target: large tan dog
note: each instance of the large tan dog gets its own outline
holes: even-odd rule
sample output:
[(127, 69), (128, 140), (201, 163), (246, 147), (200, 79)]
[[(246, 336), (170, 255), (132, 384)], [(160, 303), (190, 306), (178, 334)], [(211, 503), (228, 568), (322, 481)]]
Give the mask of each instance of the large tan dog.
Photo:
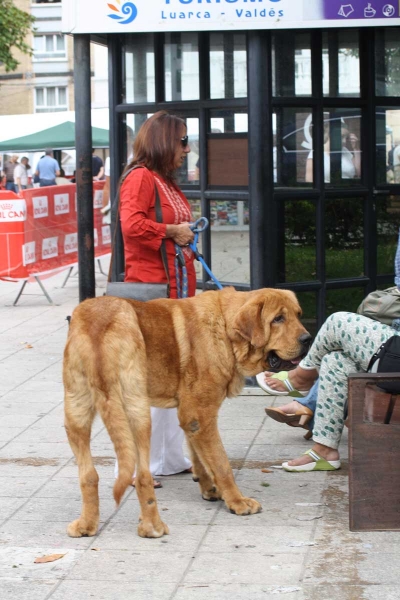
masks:
[(294, 293), (284, 290), (264, 289), (248, 292), (236, 292), (232, 287), (220, 291), (209, 291), (192, 298), (179, 300), (161, 299), (144, 303), (112, 297), (101, 297), (83, 302), (74, 311), (64, 355), (65, 423), (69, 441), (78, 463), (83, 506), (80, 518), (68, 525), (68, 534), (73, 537), (91, 536), (96, 533), (99, 520), (98, 479), (90, 451), (91, 426), (96, 412), (101, 415), (115, 448), (119, 466), (119, 475), (114, 487), (114, 498), (118, 504), (131, 481), (136, 462), (136, 488), (141, 508), (138, 532), (141, 537), (158, 537), (168, 533), (168, 527), (160, 520), (149, 465), (151, 428), (150, 405), (164, 408), (177, 407), (180, 424), (185, 432), (192, 458), (195, 480), (199, 482), (202, 497), (207, 500), (223, 499), (230, 512), (240, 515), (255, 514), (262, 508), (256, 500), (243, 496), (237, 486), (217, 428), (218, 411), (225, 397), (237, 397), (243, 386), (245, 376), (252, 376), (268, 368), (292, 368), (307, 351), (311, 337), (299, 321), (301, 311)]

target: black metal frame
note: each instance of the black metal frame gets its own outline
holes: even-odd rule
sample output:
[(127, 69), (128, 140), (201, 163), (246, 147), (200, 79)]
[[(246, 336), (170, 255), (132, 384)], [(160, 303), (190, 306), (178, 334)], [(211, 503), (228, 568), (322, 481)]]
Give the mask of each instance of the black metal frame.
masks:
[[(212, 109), (242, 109), (249, 112), (249, 188), (212, 188), (208, 185), (206, 169), (201, 169), (199, 185), (181, 186), (188, 199), (201, 199), (202, 215), (210, 218), (210, 200), (250, 200), (250, 263), (252, 288), (267, 286), (284, 287), (298, 292), (311, 291), (317, 294), (317, 314), (318, 326), (324, 321), (327, 290), (364, 287), (366, 293), (380, 285), (392, 282), (392, 275), (377, 275), (377, 242), (376, 197), (380, 194), (400, 194), (400, 185), (376, 185), (375, 177), (376, 107), (398, 107), (398, 99), (375, 96), (375, 28), (359, 29), (360, 59), (360, 96), (343, 98), (323, 95), (322, 31), (317, 29), (308, 31), (311, 37), (312, 95), (307, 97), (272, 97), (272, 33), (268, 31), (247, 31), (248, 83), (248, 98), (209, 99), (209, 32), (198, 32), (200, 87), (200, 99), (193, 101), (165, 101), (164, 33), (154, 34), (155, 70), (155, 103), (130, 104), (122, 102), (123, 77), (122, 54), (123, 36), (108, 35), (109, 59), (111, 186), (114, 196), (122, 166), (124, 131), (123, 117), (130, 113), (148, 113), (163, 109), (179, 113), (195, 112), (199, 119), (199, 151), (201, 164), (207, 164), (207, 141), (211, 135), (208, 131), (208, 111)], [(313, 114), (313, 146), (318, 160), (314, 160), (314, 183), (312, 187), (295, 189), (273, 187), (273, 151), (272, 115), (275, 109), (311, 107)], [(349, 197), (364, 198), (365, 215), (364, 232), (364, 276), (341, 279), (327, 279), (325, 265), (324, 200)], [(324, 187), (323, 132), (324, 109), (361, 108), (362, 179), (360, 186), (335, 189)], [(317, 227), (316, 258), (317, 280), (287, 283), (279, 281), (279, 227), (282, 220), (281, 208), (285, 201), (307, 199), (315, 202)], [(123, 267), (122, 239), (119, 234), (117, 245), (117, 255), (112, 268), (113, 280)], [(211, 237), (209, 229), (203, 239), (203, 252), (206, 262), (211, 266)], [(211, 287), (207, 277), (203, 275), (202, 288)], [(249, 289), (249, 285), (233, 283), (237, 289)], [(337, 81), (333, 78), (331, 84), (333, 94)], [(328, 31), (334, 45), (335, 32)]]

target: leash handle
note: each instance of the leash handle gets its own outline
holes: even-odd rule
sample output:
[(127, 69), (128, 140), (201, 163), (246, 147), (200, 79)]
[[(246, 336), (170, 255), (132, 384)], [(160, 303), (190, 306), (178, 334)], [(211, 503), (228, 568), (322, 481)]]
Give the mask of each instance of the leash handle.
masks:
[(195, 221), (195, 222), (190, 224), (190, 229), (195, 233), (201, 233), (207, 229), (209, 225), (209, 220), (205, 217), (200, 217), (200, 218)]

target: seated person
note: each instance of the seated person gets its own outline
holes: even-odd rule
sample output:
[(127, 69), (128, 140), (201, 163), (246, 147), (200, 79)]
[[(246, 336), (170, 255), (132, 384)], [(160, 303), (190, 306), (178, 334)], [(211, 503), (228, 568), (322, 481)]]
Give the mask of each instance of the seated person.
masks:
[[(390, 326), (354, 313), (338, 312), (329, 317), (319, 331), (306, 357), (290, 372), (283, 371), (276, 374), (268, 372), (257, 375), (257, 380), (261, 388), (271, 395), (289, 395), (295, 398), (292, 402), (277, 409), (267, 409), (267, 414), (276, 420), (296, 426), (304, 426), (314, 416), (313, 436), (314, 446), (302, 456), (282, 464), (285, 471), (297, 471), (336, 470), (341, 466), (338, 448), (342, 434), (347, 406), (348, 389), (347, 378), (350, 373), (367, 371), (371, 358), (382, 344), (394, 335), (400, 335), (400, 331)], [(319, 376), (316, 411), (298, 401), (310, 391)]]

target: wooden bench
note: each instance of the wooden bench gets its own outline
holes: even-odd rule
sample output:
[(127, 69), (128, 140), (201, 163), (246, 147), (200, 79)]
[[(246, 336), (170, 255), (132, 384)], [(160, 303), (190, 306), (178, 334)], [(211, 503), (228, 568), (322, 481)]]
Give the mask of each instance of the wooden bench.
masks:
[(359, 531), (400, 530), (400, 395), (393, 395), (378, 388), (377, 384), (389, 381), (398, 381), (400, 386), (400, 374), (350, 374), (349, 379), (349, 489), (350, 531)]

